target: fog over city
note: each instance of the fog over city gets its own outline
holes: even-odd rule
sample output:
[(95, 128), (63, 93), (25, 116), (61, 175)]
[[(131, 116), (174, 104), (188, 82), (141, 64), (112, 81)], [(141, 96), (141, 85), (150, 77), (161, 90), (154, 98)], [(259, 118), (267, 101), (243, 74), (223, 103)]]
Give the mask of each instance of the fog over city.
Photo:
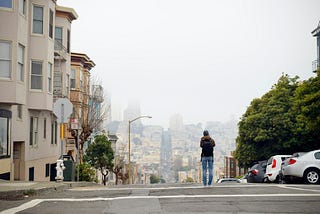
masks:
[(310, 34), (317, 26), (320, 19), (320, 0), (272, 0), (268, 1), (238, 0), (139, 0), (105, 1), (93, 0), (58, 0), (57, 4), (74, 8), (80, 18), (72, 22), (71, 48), (73, 52), (86, 53), (96, 64), (91, 73), (98, 78), (107, 93), (111, 94), (112, 110), (116, 120), (127, 106), (129, 100), (136, 100), (140, 102), (142, 115), (152, 115), (152, 120), (144, 120), (143, 124), (155, 124), (167, 127), (170, 116), (178, 113), (182, 115), (185, 123), (194, 123), (210, 121), (226, 121), (232, 118), (240, 118), (253, 99), (261, 96), (268, 91), (283, 73), (293, 76), (298, 75), (303, 80), (315, 75), (312, 71), (312, 61), (316, 59), (316, 39)]

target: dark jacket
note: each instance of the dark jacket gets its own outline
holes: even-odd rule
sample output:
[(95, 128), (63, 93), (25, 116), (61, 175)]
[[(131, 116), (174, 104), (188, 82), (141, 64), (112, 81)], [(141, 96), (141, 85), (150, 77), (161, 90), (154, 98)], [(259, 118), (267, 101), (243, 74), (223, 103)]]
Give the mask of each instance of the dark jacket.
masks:
[[(202, 149), (205, 142), (210, 142), (213, 149), (215, 147), (215, 143), (214, 139), (212, 139), (208, 134), (207, 136), (203, 136), (200, 141), (200, 146)], [(201, 154), (201, 158), (202, 157), (204, 156), (203, 151)], [(209, 155), (209, 157), (212, 156), (213, 158), (213, 151), (212, 154)]]

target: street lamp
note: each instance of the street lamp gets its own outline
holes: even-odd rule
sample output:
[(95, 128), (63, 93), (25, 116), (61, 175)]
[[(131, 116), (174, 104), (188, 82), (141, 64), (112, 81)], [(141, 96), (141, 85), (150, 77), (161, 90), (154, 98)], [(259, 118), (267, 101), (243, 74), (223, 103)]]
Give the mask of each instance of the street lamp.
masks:
[(144, 118), (149, 118), (149, 119), (153, 117), (150, 116), (140, 116), (138, 117), (128, 121), (128, 152), (129, 168), (128, 174), (129, 180), (129, 184), (131, 184), (131, 152), (130, 137), (130, 131), (131, 123), (139, 119)]

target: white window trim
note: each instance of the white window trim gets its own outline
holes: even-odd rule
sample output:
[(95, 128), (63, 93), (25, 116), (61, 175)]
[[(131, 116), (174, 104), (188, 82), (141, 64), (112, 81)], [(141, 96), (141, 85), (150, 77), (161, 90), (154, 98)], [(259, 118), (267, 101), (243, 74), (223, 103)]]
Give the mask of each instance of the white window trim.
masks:
[(12, 57), (12, 43), (13, 45), (12, 41), (4, 40), (0, 40), (0, 42), (7, 43), (9, 43), (10, 47), (10, 52), (9, 57), (10, 59), (6, 61), (10, 61), (9, 66), (9, 77), (4, 77), (0, 76), (0, 79), (3, 80), (11, 80), (12, 78), (12, 60), (13, 62)]
[[(49, 62), (48, 61), (47, 66), (47, 91), (50, 94), (54, 93), (53, 92), (53, 63)], [(49, 73), (50, 71), (50, 75), (49, 77)], [(50, 76), (50, 80), (49, 78)]]
[[(29, 90), (35, 92), (42, 92), (44, 89), (44, 71), (43, 60), (32, 59), (30, 62), (30, 66), (29, 79)], [(35, 62), (41, 62), (42, 64), (42, 88), (40, 89), (34, 89), (30, 88), (32, 87), (32, 64), (33, 60)]]
[[(45, 22), (44, 24), (45, 18), (45, 7), (44, 5), (32, 4), (32, 8), (31, 21), (31, 34), (34, 36), (41, 36), (41, 37), (45, 35), (45, 28), (44, 26)], [(33, 32), (33, 23), (34, 7), (42, 7), (43, 11), (42, 24), (42, 34)]]
[[(18, 66), (17, 71), (18, 71), (18, 67), (19, 69), (20, 65), (22, 65), (22, 79), (21, 81), (21, 76), (18, 77), (18, 72), (17, 74), (17, 80), (20, 82), (25, 82), (25, 46), (19, 43), (18, 46), (18, 50), (17, 65)], [(22, 54), (22, 62), (19, 61), (19, 55), (20, 47), (24, 48), (21, 50), (23, 51)], [(21, 75), (20, 73), (19, 75)]]

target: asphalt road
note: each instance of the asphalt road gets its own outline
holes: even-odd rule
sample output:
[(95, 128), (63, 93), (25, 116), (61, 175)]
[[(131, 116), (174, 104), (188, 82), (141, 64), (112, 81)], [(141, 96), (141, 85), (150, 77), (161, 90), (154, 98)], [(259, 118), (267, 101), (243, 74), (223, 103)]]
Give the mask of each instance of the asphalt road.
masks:
[(320, 185), (252, 184), (216, 184), (212, 187), (203, 187), (198, 185), (162, 186), (123, 188), (106, 188), (102, 186), (85, 187), (81, 187), (61, 192), (57, 192), (40, 196), (34, 197), (20, 201), (0, 201), (0, 206), (1, 214), (8, 213), (28, 213), (32, 214), (45, 213), (64, 213), (68, 214), (93, 213), (150, 213), (154, 214), (171, 213), (320, 213)]

